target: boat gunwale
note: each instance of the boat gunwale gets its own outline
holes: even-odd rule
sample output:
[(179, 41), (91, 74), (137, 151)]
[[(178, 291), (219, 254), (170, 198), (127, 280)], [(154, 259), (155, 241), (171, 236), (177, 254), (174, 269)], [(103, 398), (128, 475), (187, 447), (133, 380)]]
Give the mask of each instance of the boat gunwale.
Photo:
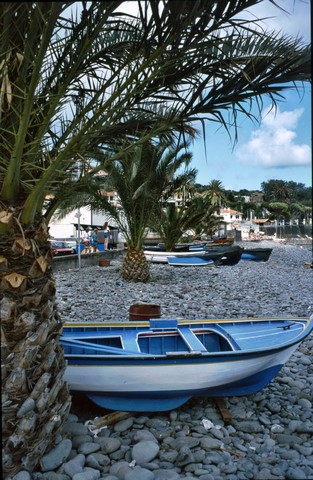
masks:
[[(290, 328), (294, 323), (303, 325), (303, 327), (298, 335), (296, 335), (293, 339), (275, 346), (252, 348), (248, 348), (237, 350), (219, 351), (215, 352), (203, 351), (199, 352), (199, 356), (203, 359), (216, 357), (221, 358), (227, 356), (234, 358), (241, 356), (252, 355), (261, 356), (271, 353), (275, 353), (300, 343), (309, 335), (313, 327), (313, 314), (311, 317), (297, 318), (283, 318), (283, 320), (289, 321), (293, 320), (294, 321), (285, 327)], [(117, 359), (121, 360), (138, 359), (142, 360), (147, 359), (166, 359), (170, 358), (166, 354), (153, 354), (138, 352), (124, 353), (120, 348), (117, 354), (111, 355), (107, 354), (101, 355), (102, 354), (87, 355), (83, 354), (83, 358), (106, 359)], [(195, 358), (194, 350), (180, 352), (182, 354), (174, 358)], [(82, 357), (82, 354), (65, 354), (65, 358), (73, 358)], [(228, 334), (232, 340), (237, 343), (233, 336), (229, 334), (225, 330), (227, 342)], [(141, 333), (150, 334), (154, 333), (149, 329)], [(191, 322), (181, 322), (181, 323), (189, 325)], [(264, 323), (264, 319), (259, 319), (259, 321)], [(147, 322), (139, 322), (140, 324), (144, 323), (148, 326)], [(178, 333), (173, 329), (172, 327), (173, 333)], [(221, 332), (215, 332), (217, 333), (221, 336)], [(251, 321), (251, 318), (244, 321)], [(238, 322), (227, 322), (230, 323), (240, 323)], [(158, 333), (162, 333), (161, 328)], [(285, 328), (281, 326), (276, 328)], [(279, 319), (275, 319), (275, 321), (279, 321)], [(199, 323), (198, 319), (195, 323)]]
[[(125, 366), (137, 366), (139, 363), (129, 364), (129, 361), (140, 362), (141, 366), (152, 366), (159, 367), (162, 363), (165, 366), (172, 365), (193, 365), (196, 363), (202, 364), (223, 363), (251, 360), (275, 354), (293, 347), (299, 343), (299, 340), (290, 344), (270, 349), (250, 350), (239, 350), (212, 352), (200, 352), (191, 351), (175, 352), (175, 357), (171, 351), (164, 354), (142, 354), (138, 353), (121, 355), (93, 355), (71, 354), (66, 354), (65, 358), (69, 360), (79, 359), (78, 363), (70, 363), (69, 366), (73, 366), (77, 365), (86, 367), (92, 365), (96, 367), (106, 366), (105, 362), (114, 360), (113, 365), (125, 364)], [(89, 364), (87, 360), (103, 361), (103, 365)], [(143, 361), (151, 362), (141, 365)], [(155, 363), (156, 360), (161, 363)], [(86, 365), (82, 362), (86, 361)]]

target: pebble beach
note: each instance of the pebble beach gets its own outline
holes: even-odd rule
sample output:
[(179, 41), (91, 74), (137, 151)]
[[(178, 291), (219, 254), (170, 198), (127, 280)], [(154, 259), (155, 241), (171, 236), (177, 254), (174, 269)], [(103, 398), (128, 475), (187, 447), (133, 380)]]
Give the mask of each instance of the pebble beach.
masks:
[[(224, 405), (231, 418), (226, 420), (213, 398), (194, 398), (178, 409), (166, 412), (132, 414), (96, 432), (89, 427), (93, 420), (111, 412), (92, 405), (86, 398), (73, 395), (72, 409), (59, 442), (54, 449), (42, 457), (41, 470), (31, 474), (20, 472), (15, 480), (225, 480), (313, 480), (313, 368), (312, 363), (313, 335), (303, 342), (271, 383), (258, 393), (249, 396), (224, 398)], [(285, 243), (264, 240), (248, 247), (269, 247), (273, 250), (268, 262), (239, 261), (238, 265), (211, 267), (173, 267), (161, 264), (150, 264), (151, 281), (145, 284), (124, 282), (118, 273), (123, 256), (113, 259), (108, 267), (93, 266), (55, 273), (59, 308), (62, 317), (66, 322), (128, 320), (130, 305), (137, 303), (160, 304), (161, 318), (175, 319), (258, 317), (307, 317), (313, 314), (313, 268), (305, 268), (305, 264), (312, 261), (312, 245)]]

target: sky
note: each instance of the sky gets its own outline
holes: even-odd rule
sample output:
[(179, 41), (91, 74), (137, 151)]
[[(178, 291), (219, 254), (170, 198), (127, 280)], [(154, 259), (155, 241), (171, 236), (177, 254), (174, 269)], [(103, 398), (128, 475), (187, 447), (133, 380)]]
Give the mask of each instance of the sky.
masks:
[[(197, 182), (205, 186), (212, 180), (220, 180), (224, 188), (236, 191), (243, 189), (254, 190), (261, 190), (261, 183), (272, 179), (302, 183), (307, 187), (312, 186), (312, 131), (311, 96), (311, 86), (306, 83), (306, 89), (303, 96), (289, 89), (284, 92), (285, 100), (279, 103), (279, 107), (276, 113), (271, 109), (270, 101), (265, 98), (261, 124), (256, 124), (243, 117), (239, 120), (238, 140), (235, 146), (225, 130), (214, 122), (207, 127), (206, 138), (206, 153), (202, 134), (189, 149), (193, 153), (192, 166), (198, 170)], [(274, 17), (266, 20), (266, 24), (270, 30), (281, 31), (294, 37), (301, 36), (306, 43), (311, 41), (310, 22), (310, 0), (280, 0), (276, 2), (291, 14), (288, 15), (266, 1), (249, 10), (259, 18)]]

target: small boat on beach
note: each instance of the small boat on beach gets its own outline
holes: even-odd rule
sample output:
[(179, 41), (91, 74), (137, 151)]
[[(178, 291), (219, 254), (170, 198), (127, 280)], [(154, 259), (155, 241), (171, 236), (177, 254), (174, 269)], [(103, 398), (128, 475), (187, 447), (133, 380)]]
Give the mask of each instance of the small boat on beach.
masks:
[(214, 260), (214, 257), (220, 256), (220, 260), (218, 261), (218, 265), (235, 265), (240, 261), (244, 248), (237, 245), (231, 246), (226, 246), (222, 245), (220, 246), (207, 248), (205, 258)]
[(273, 249), (271, 248), (248, 248), (244, 247), (241, 257), (242, 260), (261, 261), (265, 262), (268, 261)]
[(204, 257), (206, 254), (206, 250), (196, 251), (198, 252), (192, 251), (167, 251), (159, 249), (153, 250), (148, 250), (144, 249), (144, 254), (147, 260), (148, 261), (154, 263), (161, 263), (168, 264), (168, 257), (185, 258), (198, 256), (196, 257)]
[(213, 238), (212, 239), (207, 241), (206, 244), (207, 247), (213, 246), (212, 247), (220, 245), (229, 246), (234, 244), (235, 238), (233, 237), (222, 237), (218, 238)]
[(208, 320), (149, 319), (151, 321), (127, 321), (88, 323), (65, 323), (59, 343), (63, 346), (66, 363), (65, 378), (72, 393), (77, 392), (85, 394), (96, 404), (106, 409), (129, 411), (167, 411), (179, 407), (193, 397), (214, 397), (250, 395), (267, 386), (283, 366), (302, 341), (313, 331), (313, 315), (309, 318), (243, 318)]
[(193, 258), (197, 257), (207, 261), (213, 260), (216, 265), (234, 265), (238, 263), (241, 257), (241, 253), (243, 252), (243, 247), (237, 246), (224, 246), (222, 245), (214, 248), (212, 247), (197, 250), (179, 251), (167, 251), (157, 248), (153, 249), (144, 249), (144, 255), (149, 262), (156, 263), (161, 263), (168, 264), (168, 257), (174, 257), (182, 259)]
[[(173, 249), (170, 251), (177, 252), (199, 251), (205, 250), (206, 248), (206, 244), (204, 243), (179, 243), (174, 245)], [(143, 246), (143, 250), (148, 251), (166, 251), (166, 248), (164, 243), (160, 243), (157, 245), (145, 245)]]
[(200, 257), (180, 257), (168, 256), (167, 259), (169, 265), (174, 266), (184, 267), (193, 266), (214, 266), (215, 262), (211, 259), (208, 259)]

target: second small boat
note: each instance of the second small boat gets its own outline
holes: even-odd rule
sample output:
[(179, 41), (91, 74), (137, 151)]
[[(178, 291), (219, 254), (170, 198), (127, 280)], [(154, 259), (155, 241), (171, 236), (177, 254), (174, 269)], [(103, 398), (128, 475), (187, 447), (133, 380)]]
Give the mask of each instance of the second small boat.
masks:
[(272, 248), (244, 248), (244, 249), (241, 255), (241, 259), (243, 260), (247, 260), (263, 262), (269, 261), (268, 260), (272, 252)]
[(167, 257), (168, 264), (172, 266), (186, 267), (199, 266), (214, 266), (214, 261), (210, 259), (206, 259), (201, 257), (189, 257), (185, 258), (183, 257), (174, 257), (168, 256), (170, 257)]

